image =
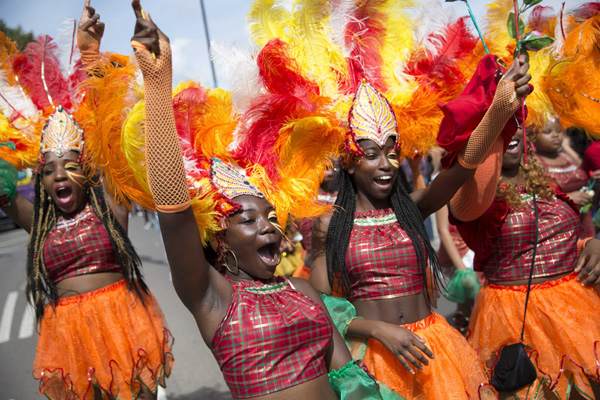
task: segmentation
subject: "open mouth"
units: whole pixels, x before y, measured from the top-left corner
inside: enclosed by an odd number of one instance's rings
[[[516,152],[520,143],[520,141],[516,139],[514,139],[510,141],[507,149],[507,152]]]
[[[60,187],[56,189],[57,200],[59,204],[59,205],[64,206],[68,205],[71,201],[73,196],[72,195],[72,189],[67,187]]]
[[[270,243],[264,246],[263,246],[258,249],[258,255],[267,266],[275,268],[278,264],[278,260],[279,246],[275,243]]]
[[[390,175],[386,175],[376,178],[374,178],[375,183],[380,186],[387,187],[391,184],[392,180],[392,176]]]

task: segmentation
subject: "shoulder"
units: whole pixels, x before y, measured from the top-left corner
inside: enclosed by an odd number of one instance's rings
[[[307,296],[316,302],[321,303],[321,299],[320,295],[317,291],[311,284],[310,282],[304,279],[300,278],[296,278],[290,277],[292,278],[287,278],[294,288],[301,293]]]

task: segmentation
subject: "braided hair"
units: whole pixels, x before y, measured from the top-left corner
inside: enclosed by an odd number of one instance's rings
[[[335,210],[330,222],[326,238],[326,258],[328,277],[331,287],[338,287],[347,298],[350,294],[350,280],[345,264],[345,259],[354,222],[356,206],[356,192],[350,175],[344,168],[340,181],[340,187],[334,209]],[[424,282],[428,283],[427,267],[429,262],[432,272],[434,288],[443,288],[439,264],[436,253],[431,244],[423,223],[422,215],[400,180],[396,179],[395,185],[389,198],[399,224],[409,237],[415,250],[421,273]],[[430,309],[432,301],[429,292],[425,290],[426,301]]]
[[[27,254],[27,279],[26,292],[29,302],[34,306],[37,322],[41,320],[47,303],[55,307],[59,299],[55,284],[49,278],[43,258],[44,243],[56,224],[57,216],[57,209],[44,188],[41,174],[36,172],[34,176],[34,212]],[[141,261],[123,228],[109,208],[105,199],[99,177],[94,176],[88,191],[88,201],[94,213],[102,223],[109,236],[128,289],[133,291],[143,302],[142,292],[148,294],[149,290],[143,279],[141,268]]]

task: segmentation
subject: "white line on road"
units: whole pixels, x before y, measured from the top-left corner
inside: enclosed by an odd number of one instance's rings
[[[18,339],[23,339],[28,338],[32,336],[35,328],[36,323],[33,308],[28,304],[26,307],[22,318],[18,336]]]
[[[11,327],[18,295],[18,291],[11,291],[8,295],[0,321],[0,344],[7,342],[10,340]]]
[[[166,392],[164,388],[162,386],[158,386],[157,396],[157,400],[167,400]]]

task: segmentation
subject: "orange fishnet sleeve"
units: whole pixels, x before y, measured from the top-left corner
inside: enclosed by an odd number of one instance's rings
[[[190,199],[180,145],[177,133],[171,96],[172,80],[171,53],[170,46],[167,38],[162,33],[159,37],[160,55],[156,57],[141,43],[132,40],[131,44],[144,76],[145,105],[146,109],[145,131],[146,135],[146,158],[149,186],[158,211],[165,213],[173,213],[185,210],[190,206]]]
[[[509,118],[517,111],[520,106],[520,100],[516,95],[514,82],[501,80],[498,85],[494,98],[490,107],[479,124],[470,137],[458,156],[458,162],[464,167],[468,169],[474,169],[483,161],[493,144],[500,134]]]
[[[457,192],[450,202],[450,208],[453,216],[462,221],[471,221],[476,219],[486,211],[495,197],[496,189],[501,170],[504,142],[500,134],[509,118],[520,108],[520,101],[516,95],[514,82],[501,80],[491,105],[480,123],[471,135],[458,157],[459,164],[468,169],[476,169],[474,173]]]
[[[80,58],[83,66],[87,68],[92,66],[100,61],[100,48],[101,36],[96,34],[92,34],[89,32],[77,29],[76,36],[77,44],[80,54]]]

